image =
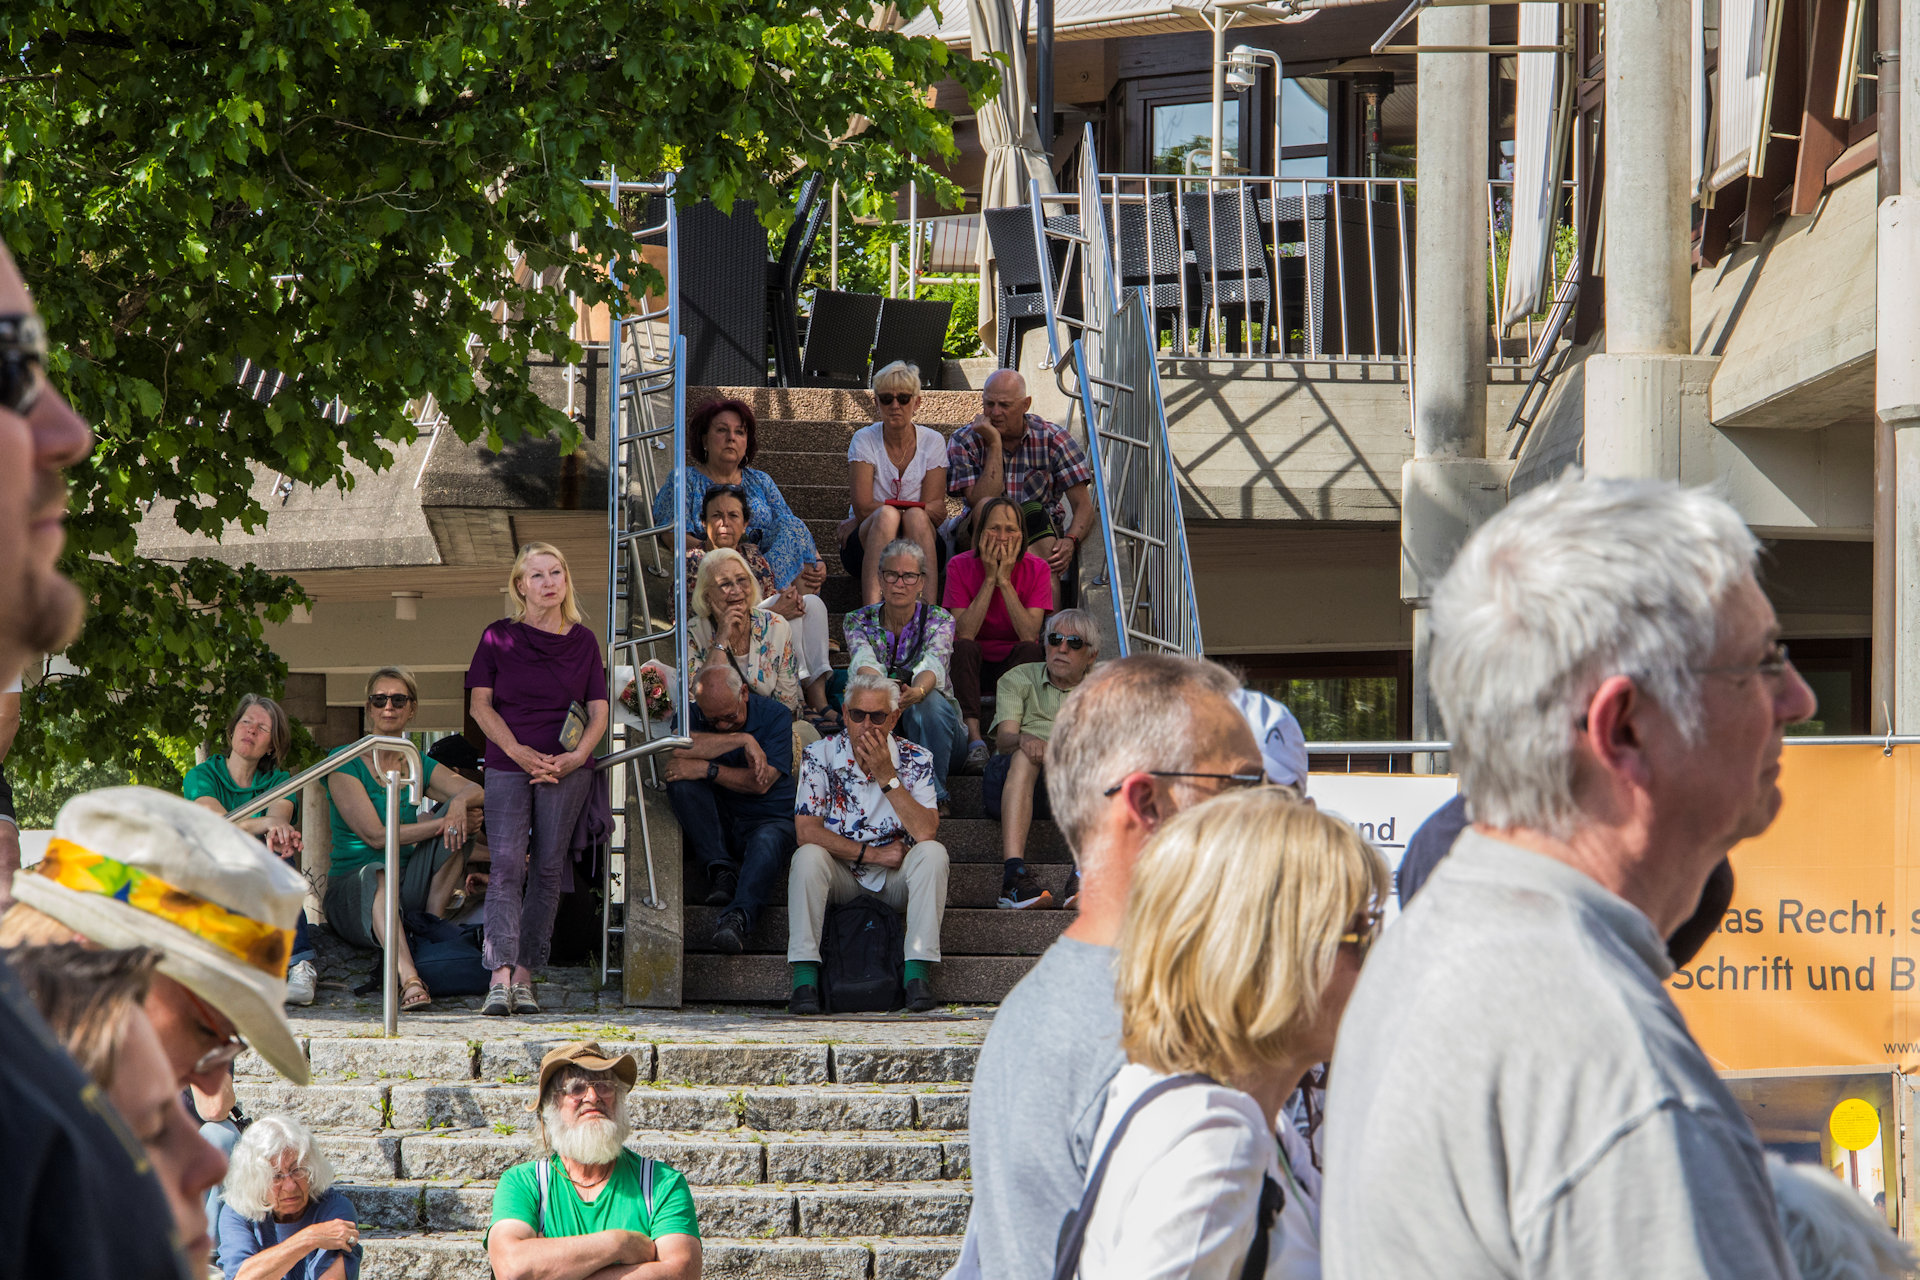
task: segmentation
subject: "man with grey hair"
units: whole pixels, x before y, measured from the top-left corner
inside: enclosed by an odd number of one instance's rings
[[[905,912],[905,991],[908,1010],[921,1013],[935,1006],[930,967],[938,962],[948,877],[948,855],[936,838],[939,821],[933,783],[934,759],[925,749],[892,734],[901,712],[898,685],[882,673],[858,669],[848,680],[843,699],[844,731],[809,745],[803,753],[794,821],[800,845],[793,858],[789,881],[789,961],[793,970],[790,1012],[802,1016],[823,1011],[820,942],[827,907],[870,893],[892,910]]]
[[[1053,813],[1073,850],[1083,881],[1078,917],[1004,1001],[980,1053],[972,1087],[969,1119],[973,1198],[961,1259],[950,1276],[971,1280],[1047,1280],[1063,1218],[1080,1202],[1108,1085],[1124,1064],[1114,986],[1115,949],[1139,852],[1154,831],[1173,814],[1232,788],[1261,785],[1265,768],[1247,722],[1230,699],[1238,683],[1226,670],[1205,660],[1149,655],[1116,659],[1095,668],[1061,704],[1044,757]]]
[[[1433,597],[1431,677],[1474,822],[1370,957],[1343,1018],[1328,1104],[1322,1260],[1329,1280],[1501,1277],[1792,1277],[1759,1142],[1663,988],[1672,969],[1664,940],[1693,912],[1709,877],[1734,843],[1765,830],[1776,814],[1783,729],[1814,713],[1814,697],[1787,658],[1773,610],[1755,580],[1756,540],[1719,498],[1663,482],[1569,478],[1523,496],[1471,537]]]
[[[987,815],[1002,822],[1003,881],[997,905],[1004,910],[1051,907],[1052,895],[1025,866],[1024,853],[1038,799],[1044,805],[1045,795],[1036,789],[1044,774],[1045,751],[1063,701],[1086,677],[1098,660],[1098,633],[1091,613],[1072,607],[1054,613],[1043,629],[1045,661],[1015,666],[998,680],[996,692],[996,754],[988,760],[983,779],[983,799]],[[1062,905],[1070,909],[1076,905],[1078,872],[1073,872],[1065,889]]]
[[[732,665],[722,664],[704,668],[694,680],[690,746],[673,752],[666,769],[667,794],[689,852],[704,873],[708,886],[707,906],[722,908],[711,937],[715,949],[726,954],[740,954],[755,928],[762,908],[776,895],[795,842],[792,817],[795,788],[791,712],[777,700],[752,693]]]
[[[494,1275],[506,1280],[537,1276],[550,1280],[645,1276],[652,1280],[699,1280],[703,1263],[695,1204],[683,1174],[624,1147],[631,1132],[626,1102],[639,1070],[632,1053],[611,1054],[597,1042],[576,1042],[558,1046],[543,1057],[530,1110],[536,1111],[536,1159],[507,1169],[497,1184],[485,1245]]]
[[[990,375],[982,389],[982,412],[947,440],[947,491],[964,499],[966,511],[942,531],[956,541],[985,501],[1004,494],[1020,506],[1028,550],[1046,559],[1056,578],[1065,573],[1094,519],[1088,459],[1067,430],[1030,412],[1032,400],[1023,377],[1017,370],[1001,369]]]

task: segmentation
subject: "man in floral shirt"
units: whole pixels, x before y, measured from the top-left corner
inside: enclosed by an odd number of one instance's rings
[[[1065,429],[1030,412],[1032,401],[1020,372],[1001,369],[989,377],[982,390],[983,411],[948,439],[948,491],[964,500],[967,510],[948,530],[955,544],[965,543],[971,514],[993,497],[1005,494],[1021,506],[1027,550],[1046,559],[1057,578],[1065,573],[1093,522],[1090,467],[1084,452]]]
[[[791,1014],[821,1013],[820,940],[827,907],[871,892],[889,907],[906,912],[905,983],[908,1009],[921,1013],[935,1006],[930,967],[940,961],[940,936],[948,878],[948,855],[935,838],[939,821],[932,782],[933,762],[927,750],[892,735],[899,713],[899,688],[883,674],[858,670],[848,679],[843,706],[846,730],[807,746],[800,768],[795,806],[795,827],[800,846],[793,856],[789,878],[789,959],[792,969]]]

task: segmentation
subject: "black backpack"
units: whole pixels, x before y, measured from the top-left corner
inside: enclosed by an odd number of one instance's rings
[[[904,931],[900,916],[875,895],[863,892],[847,903],[828,907],[822,930],[823,1001],[826,1012],[886,1012],[904,1007]]]

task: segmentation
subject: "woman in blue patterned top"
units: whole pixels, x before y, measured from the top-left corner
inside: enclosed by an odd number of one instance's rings
[[[925,552],[916,541],[902,538],[887,544],[880,556],[881,601],[845,615],[844,630],[851,653],[850,671],[873,670],[893,679],[900,688],[898,733],[929,751],[933,758],[933,778],[941,817],[949,814],[947,775],[965,756],[967,737],[949,677],[954,648],[955,624],[952,613],[919,600],[921,587],[929,571]]]
[[[686,486],[689,528],[685,550],[704,550],[708,546],[699,525],[702,500],[711,485],[737,485],[747,493],[747,542],[757,542],[773,571],[776,587],[782,590],[799,582],[801,595],[818,594],[827,574],[805,522],[791,510],[771,476],[748,465],[757,454],[756,422],[751,407],[738,399],[725,399],[709,404],[690,417],[687,429],[689,459],[677,474]],[[655,494],[651,512],[655,523],[665,523],[672,517],[673,479]]]

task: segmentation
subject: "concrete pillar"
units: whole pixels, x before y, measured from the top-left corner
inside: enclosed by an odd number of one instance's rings
[[[1413,738],[1443,738],[1445,729],[1431,703],[1428,678],[1430,593],[1473,528],[1504,505],[1509,464],[1486,462],[1488,295],[1489,57],[1483,53],[1435,53],[1419,55],[1417,98],[1420,191],[1416,211],[1413,410],[1414,458],[1402,468],[1402,598],[1413,606]],[[1489,9],[1476,6],[1429,8],[1418,19],[1422,45],[1485,46],[1489,41]]]
[[[1920,294],[1911,287],[1920,272],[1920,0],[1903,0],[1901,18],[1899,77],[1901,86],[1900,191],[1881,202],[1878,212],[1875,409],[1881,431],[1892,435],[1891,457],[1876,457],[1876,468],[1891,471],[1893,517],[1890,528],[1876,521],[1876,557],[1891,555],[1892,609],[1876,610],[1875,663],[1883,677],[1876,691],[1876,730],[1890,711],[1890,729],[1900,734],[1920,733]]]

